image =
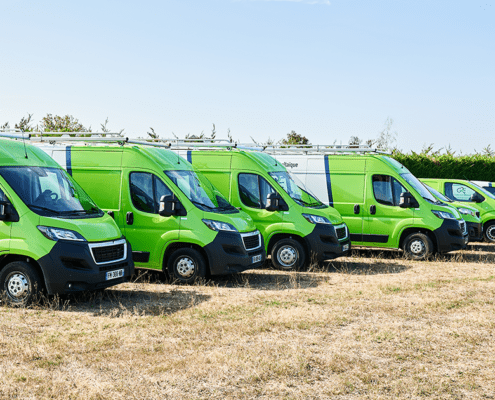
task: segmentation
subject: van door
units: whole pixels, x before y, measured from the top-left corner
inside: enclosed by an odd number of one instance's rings
[[[124,177],[122,203],[122,209],[124,213],[124,234],[131,244],[133,252],[133,259],[140,267],[162,269],[163,263],[161,256],[164,247],[168,242],[179,240],[180,216],[163,217],[158,214],[160,197],[164,195],[169,195],[173,193],[160,177],[148,171],[124,170]]]
[[[327,176],[326,185],[328,192],[328,196],[333,206],[341,215],[349,229],[351,242],[363,242],[362,238],[364,222],[368,215],[365,208],[365,171],[366,163],[365,159],[337,156],[325,156],[325,167]]]
[[[408,192],[406,188],[400,183],[398,179],[388,175],[376,174],[369,174],[367,177],[367,184],[366,207],[365,212],[367,215],[364,222],[363,233],[363,241],[367,246],[388,247],[397,247],[399,238],[394,236],[398,223],[403,223],[403,220],[408,219],[413,223],[415,210],[412,208],[401,208],[399,205],[401,193]]]
[[[11,232],[12,222],[9,222],[0,220],[0,254],[6,253],[10,250]],[[0,201],[9,201],[5,194],[2,188],[0,186]]]
[[[233,202],[241,205],[241,209],[253,218],[255,224],[265,238],[266,239],[265,231],[269,230],[273,232],[273,224],[282,224],[284,219],[284,211],[266,211],[266,199],[268,194],[277,192],[268,181],[258,174],[241,172],[239,173],[234,173],[232,178],[236,180],[237,191],[236,195],[240,201]]]

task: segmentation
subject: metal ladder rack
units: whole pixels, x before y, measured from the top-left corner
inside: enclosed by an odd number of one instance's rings
[[[74,141],[79,142],[125,142],[129,139],[120,134],[111,132],[105,133],[72,132],[39,132],[41,131],[25,132],[20,129],[4,129],[0,131],[0,137],[4,137],[6,138],[28,140],[32,142],[46,142],[50,143]]]
[[[348,145],[313,145],[310,144],[306,145],[271,145],[263,147],[263,152],[270,154],[323,154],[362,153],[390,154],[384,151],[366,146]]]

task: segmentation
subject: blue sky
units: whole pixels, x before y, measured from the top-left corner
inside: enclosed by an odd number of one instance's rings
[[[0,1],[0,51],[0,123],[17,121],[29,112],[36,121],[46,114],[71,114],[94,129],[108,117],[111,129],[124,128],[129,137],[143,136],[151,125],[162,137],[210,132],[212,123],[216,124],[218,137],[224,137],[229,127],[234,138],[240,141],[280,139],[293,130],[306,136],[314,143],[347,143],[349,137],[376,138],[388,116],[394,119],[393,129],[398,132],[398,146],[405,150],[420,150],[424,144],[434,143],[438,147],[449,146],[467,153],[495,143],[495,4],[493,0],[445,1],[419,0],[239,0],[85,1],[20,1]]]

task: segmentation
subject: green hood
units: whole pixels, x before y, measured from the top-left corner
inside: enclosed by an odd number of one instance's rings
[[[40,216],[39,224],[45,226],[71,230],[79,233],[89,242],[93,242],[113,240],[121,238],[122,234],[115,222],[106,212],[103,217],[97,218],[75,219],[67,219],[53,218],[42,216]]]
[[[250,232],[256,230],[256,227],[252,218],[248,214],[243,211],[238,212],[240,213],[230,214],[224,214],[218,213],[204,212],[204,218],[207,219],[214,220],[231,224],[240,232]]]

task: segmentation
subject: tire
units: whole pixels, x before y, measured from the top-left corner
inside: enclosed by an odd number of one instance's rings
[[[286,271],[301,270],[305,264],[306,260],[306,257],[304,249],[298,241],[290,238],[286,238],[278,241],[273,247],[271,251],[271,259],[273,266],[277,269]]]
[[[484,238],[486,242],[491,243],[495,243],[495,221],[491,221],[493,222],[490,222],[485,226],[483,230],[484,232]]]
[[[2,296],[9,306],[25,306],[30,304],[36,299],[37,299],[42,290],[42,281],[39,274],[29,263],[21,261],[15,261],[6,265],[0,272],[0,285]]]
[[[405,253],[406,257],[416,260],[424,260],[428,258],[433,252],[433,244],[430,238],[425,234],[418,232],[408,235],[404,241],[403,245],[403,249]]]
[[[196,250],[192,248],[181,248],[174,251],[169,258],[168,263],[168,270],[171,278],[185,284],[191,284],[195,282],[197,278],[204,278],[206,274],[206,265],[203,256]]]

